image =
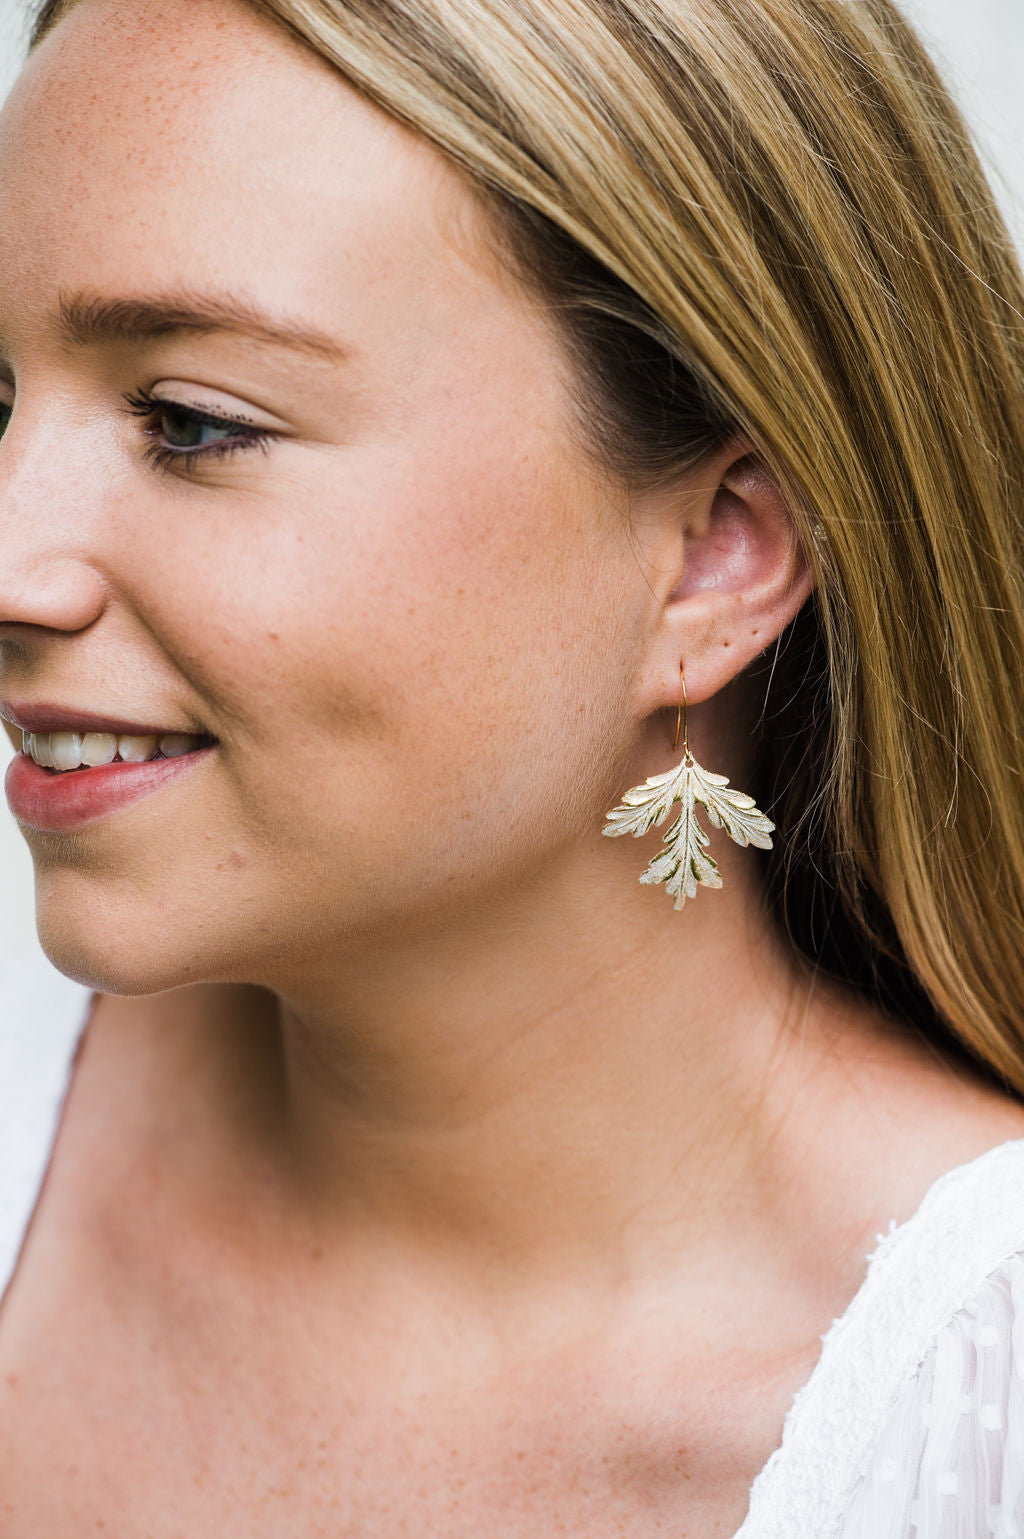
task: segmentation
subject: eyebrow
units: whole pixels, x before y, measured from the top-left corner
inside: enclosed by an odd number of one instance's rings
[[[178,332],[208,333],[222,331],[243,335],[255,340],[338,361],[349,357],[349,350],[321,331],[285,320],[277,321],[261,313],[250,301],[228,295],[200,296],[181,291],[157,295],[106,299],[84,293],[60,295],[59,322],[64,339],[77,346],[144,342],[153,338]]]

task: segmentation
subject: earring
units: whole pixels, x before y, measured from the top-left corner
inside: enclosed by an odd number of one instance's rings
[[[665,821],[675,801],[681,802],[681,812],[664,837],[664,849],[654,858],[639,879],[643,885],[665,883],[667,892],[675,898],[674,909],[681,910],[686,899],[695,897],[698,885],[720,888],[723,884],[717,863],[705,852],[710,837],[696,817],[696,802],[704,804],[712,826],[722,828],[737,845],[771,849],[774,825],[756,806],[753,798],[728,786],[728,777],[705,771],[693,758],[687,739],[687,702],[683,662],[679,663],[682,701],[678,708],[673,750],[677,749],[682,726],[683,759],[678,769],[649,778],[643,786],[626,791],[619,806],[606,814],[608,825],[602,831],[608,838],[631,834],[639,838]]]

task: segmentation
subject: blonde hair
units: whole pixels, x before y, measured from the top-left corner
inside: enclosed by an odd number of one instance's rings
[[[612,456],[628,474],[655,475],[691,462],[729,431],[746,435],[784,486],[818,589],[771,662],[760,791],[779,827],[768,886],[797,948],[909,1021],[950,1035],[1024,1094],[1024,760],[1017,714],[1024,706],[1024,566],[1019,469],[1024,463],[1024,291],[1014,255],[961,120],[913,32],[889,0],[249,0],[462,166],[492,202],[519,263],[558,304]],[[50,0],[36,29],[41,37],[63,9]]]

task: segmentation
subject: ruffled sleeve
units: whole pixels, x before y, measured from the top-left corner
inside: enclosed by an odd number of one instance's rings
[[[847,1513],[841,1539],[1024,1539],[1024,1255],[1017,1253],[1002,1263],[936,1336],[920,1366],[888,1416],[868,1470]]]
[[[787,1414],[782,1442],[752,1485],[748,1515],[735,1539],[1024,1539],[1024,1140],[1013,1140],[938,1178],[911,1219],[880,1236],[861,1289],[825,1336],[817,1365]]]

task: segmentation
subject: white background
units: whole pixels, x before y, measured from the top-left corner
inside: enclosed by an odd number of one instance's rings
[[[1024,0],[903,0],[906,9],[917,22],[968,114],[1012,226],[1024,248],[1024,93],[1020,79],[1024,66]],[[0,809],[0,938],[28,936],[32,925],[31,872],[26,852],[8,815]],[[21,0],[0,0],[0,99],[6,93],[20,65],[28,6]],[[0,769],[6,760],[6,746],[0,743]]]

